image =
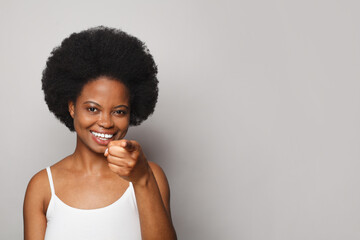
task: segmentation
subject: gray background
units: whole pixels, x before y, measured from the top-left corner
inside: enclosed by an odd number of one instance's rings
[[[43,99],[40,82],[41,74],[50,51],[71,33],[100,25],[120,28],[146,42],[159,67],[160,95],[155,114],[141,126],[129,130],[128,138],[139,140],[150,159],[160,164],[167,174],[172,190],[172,215],[179,239],[243,239],[250,240],[327,239],[360,239],[360,195],[359,190],[360,144],[360,81],[360,30],[359,1],[309,0],[287,1],[283,0],[223,1],[56,1],[0,1],[1,134],[0,189],[1,194],[0,239],[22,239],[22,203],[28,181],[38,171],[72,153],[76,138],[49,113]]]

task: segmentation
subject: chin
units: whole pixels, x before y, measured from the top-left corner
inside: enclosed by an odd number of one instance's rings
[[[96,147],[92,147],[94,148],[89,148],[90,151],[96,154],[102,154],[103,155],[106,149],[106,147],[100,147],[102,148]]]

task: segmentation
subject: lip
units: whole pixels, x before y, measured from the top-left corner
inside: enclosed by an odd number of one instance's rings
[[[107,146],[112,140],[113,142],[114,137],[116,133],[117,132],[101,131],[94,131],[90,130],[90,132],[94,132],[104,134],[110,134],[114,135],[110,138],[105,140],[106,139],[97,137],[91,133],[92,138],[94,141],[100,145]]]
[[[115,135],[116,133],[117,132],[109,131],[100,131],[90,130],[90,132],[94,132],[102,134],[111,134]]]

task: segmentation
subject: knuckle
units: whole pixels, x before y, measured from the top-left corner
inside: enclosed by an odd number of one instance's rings
[[[115,165],[111,163],[108,163],[109,168],[114,172],[117,172],[118,171],[118,167]]]
[[[127,153],[126,149],[121,147],[120,146],[118,150],[120,151],[119,152],[123,153]]]
[[[113,151],[112,146],[108,146],[108,153],[110,158],[110,155],[113,155]]]
[[[125,176],[129,176],[131,172],[130,170],[126,169],[123,171],[124,175]]]
[[[114,157],[109,155],[107,158],[107,161],[112,164],[115,162],[114,159]]]
[[[127,163],[128,167],[132,168],[135,167],[136,163],[135,161],[130,161]]]
[[[140,152],[139,151],[135,151],[134,153],[133,151],[133,158],[138,159],[140,155]]]

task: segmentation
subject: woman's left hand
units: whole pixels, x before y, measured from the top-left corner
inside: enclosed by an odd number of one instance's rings
[[[122,139],[120,140],[113,141],[108,144],[108,148],[104,154],[107,159],[109,168],[121,177],[128,181],[135,183],[144,183],[148,177],[150,168],[146,158],[143,152],[139,143],[135,141],[131,140]]]

